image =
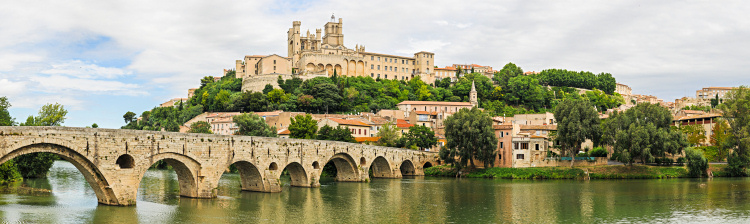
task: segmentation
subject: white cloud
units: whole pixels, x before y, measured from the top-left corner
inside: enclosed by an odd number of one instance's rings
[[[30,80],[38,84],[38,91],[53,93],[60,93],[68,91],[76,91],[72,94],[79,94],[87,92],[95,94],[124,95],[146,95],[147,93],[141,89],[139,85],[133,84],[128,84],[117,81],[83,79],[79,78],[75,78],[59,75],[53,75],[49,76],[40,76],[32,77]]]
[[[22,82],[14,82],[7,79],[0,79],[0,96],[13,96],[18,95],[23,92],[26,88],[26,83]]]
[[[123,69],[107,67],[101,67],[95,64],[91,64],[85,63],[79,60],[74,60],[57,64],[53,64],[51,68],[40,72],[44,74],[55,75],[63,75],[70,76],[78,78],[87,79],[97,79],[95,78],[111,79],[116,78],[122,76],[131,74],[131,72],[123,70]]]

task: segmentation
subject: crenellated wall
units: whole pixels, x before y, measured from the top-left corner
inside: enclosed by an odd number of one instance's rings
[[[388,178],[398,178],[404,175],[423,175],[424,164],[434,165],[439,164],[437,153],[350,143],[329,141],[204,134],[198,134],[129,130],[56,127],[0,127],[0,164],[23,154],[38,152],[48,152],[56,154],[76,166],[94,190],[100,204],[128,206],[135,204],[138,186],[147,169],[158,161],[163,160],[173,167],[177,173],[181,196],[199,198],[214,198],[220,177],[231,164],[235,164],[240,173],[243,190],[266,192],[281,192],[279,177],[285,168],[289,171],[292,181],[291,185],[299,187],[320,187],[319,180],[323,166],[330,161],[335,164],[338,172],[337,181],[365,182],[369,179],[368,171],[373,163],[373,177]]]

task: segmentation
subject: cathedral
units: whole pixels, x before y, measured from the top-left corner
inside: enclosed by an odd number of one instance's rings
[[[242,91],[261,91],[268,83],[278,88],[276,81],[280,75],[284,79],[295,77],[306,79],[323,76],[331,76],[335,74],[342,76],[369,76],[375,79],[409,80],[417,76],[427,83],[433,83],[435,79],[434,62],[434,53],[422,51],[415,53],[413,57],[367,52],[363,45],[356,45],[353,49],[344,46],[343,19],[331,16],[331,21],[325,24],[324,30],[317,29],[313,35],[309,30],[302,34],[300,21],[294,21],[288,32],[288,49],[287,56],[283,57],[275,54],[269,55],[247,55],[243,60],[236,60],[236,76],[243,79]]]

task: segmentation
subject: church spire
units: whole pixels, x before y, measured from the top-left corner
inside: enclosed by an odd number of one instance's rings
[[[472,85],[471,90],[469,95],[470,101],[473,107],[478,107],[477,91],[476,90],[474,81],[472,81]]]

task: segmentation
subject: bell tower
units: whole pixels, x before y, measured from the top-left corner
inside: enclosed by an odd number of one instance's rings
[[[333,14],[331,17],[331,21],[325,24],[325,33],[323,37],[323,44],[328,44],[332,46],[344,46],[343,27],[343,19],[340,17],[337,23]]]
[[[469,96],[471,105],[474,107],[478,107],[478,105],[477,92],[475,88],[475,84],[473,80],[471,90]]]

